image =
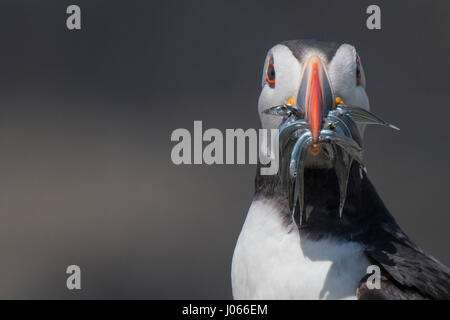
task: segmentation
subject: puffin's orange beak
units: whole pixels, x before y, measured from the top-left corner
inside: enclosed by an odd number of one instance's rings
[[[320,151],[320,147],[318,143],[320,132],[323,127],[324,119],[333,105],[333,94],[323,65],[321,61],[317,56],[313,56],[308,61],[304,70],[300,88],[297,99],[298,105],[304,108],[305,114],[305,120],[309,123],[313,141],[311,148],[312,153],[316,154]]]
[[[306,100],[306,119],[309,123],[313,139],[313,143],[317,143],[319,134],[322,128],[323,118],[323,91],[319,73],[319,62],[315,59],[311,63],[311,67],[308,84],[308,88]]]

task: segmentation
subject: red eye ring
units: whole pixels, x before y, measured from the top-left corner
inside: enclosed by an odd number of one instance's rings
[[[270,57],[267,70],[266,73],[266,81],[272,89],[275,85],[275,71],[274,66],[273,57]]]
[[[359,57],[357,57],[356,62],[356,84],[357,86],[361,85],[361,70]]]

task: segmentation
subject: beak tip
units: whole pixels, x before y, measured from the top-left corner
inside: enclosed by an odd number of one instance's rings
[[[318,154],[321,149],[321,146],[317,143],[313,143],[310,148],[311,153],[315,156]]]

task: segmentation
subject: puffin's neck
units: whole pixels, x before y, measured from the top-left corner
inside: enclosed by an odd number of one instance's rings
[[[361,225],[376,208],[384,205],[367,177],[365,172],[361,171],[358,163],[354,162],[350,172],[347,191],[347,195],[342,218],[339,217],[339,187],[337,178],[334,169],[317,169],[309,168],[305,169],[305,187],[304,194],[307,219],[300,229],[303,233],[307,233],[314,238],[318,238],[331,235],[348,239],[353,239],[361,229]],[[260,175],[260,166],[258,166],[255,181],[255,200],[260,199],[272,201],[276,201],[280,209],[280,215],[286,215],[290,220],[291,215],[288,206],[288,202],[285,195],[285,188],[282,186],[279,175],[265,176]]]

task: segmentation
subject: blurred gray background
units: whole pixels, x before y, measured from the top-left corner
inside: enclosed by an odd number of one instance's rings
[[[258,128],[259,121],[256,109],[263,63],[267,49],[282,40],[304,38],[345,41],[356,46],[364,64],[372,110],[402,129],[398,132],[379,127],[370,127],[366,132],[366,156],[369,175],[393,215],[417,244],[450,266],[448,193],[450,185],[449,118],[449,50],[450,4],[446,1],[256,1],[252,3],[241,1],[2,1],[0,7],[0,298],[209,298],[214,299],[231,298],[230,271],[232,253],[253,193],[254,166],[174,166],[170,159],[172,130],[183,127],[192,130],[194,120],[203,120],[204,128]],[[367,5],[377,3],[382,9],[382,31],[368,31],[365,26]],[[82,31],[66,30],[66,6],[76,3],[82,9]],[[76,264],[82,268],[82,291],[66,290],[66,266]]]

